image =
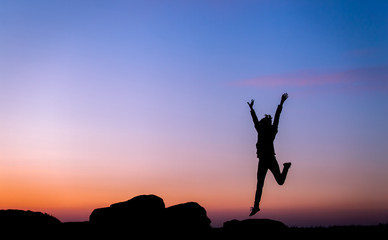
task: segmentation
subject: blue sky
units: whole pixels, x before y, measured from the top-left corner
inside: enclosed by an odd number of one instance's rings
[[[20,203],[9,196],[1,203],[0,207],[45,209],[43,205],[33,204],[44,199],[51,208],[46,209],[66,220],[83,220],[93,208],[137,194],[152,192],[161,194],[169,205],[178,201],[197,201],[203,204],[214,218],[223,220],[217,214],[234,218],[243,217],[253,200],[256,168],[255,149],[256,136],[246,102],[252,98],[256,99],[255,107],[259,115],[266,113],[273,114],[283,92],[288,92],[290,97],[281,116],[279,134],[275,143],[279,162],[294,162],[289,185],[279,190],[270,180],[266,191],[268,210],[263,216],[271,219],[278,208],[307,214],[285,216],[275,215],[289,224],[309,224],[308,212],[302,205],[318,210],[342,208],[348,202],[347,210],[360,209],[360,223],[367,206],[376,205],[376,213],[388,200],[388,195],[377,190],[386,188],[386,181],[388,132],[385,126],[388,119],[387,99],[388,57],[388,3],[384,1],[116,1],[0,1],[0,96],[1,166],[3,170],[3,195],[24,197],[25,203]],[[54,196],[70,198],[67,205],[46,192],[53,191],[53,186],[45,186],[44,182],[50,182],[64,191]],[[27,189],[34,189],[42,194],[30,200]],[[318,214],[313,224],[331,224]],[[104,196],[105,201],[95,200],[94,196]],[[17,176],[27,182],[14,181]],[[220,197],[228,200],[219,205]],[[38,177],[40,182],[28,181]],[[88,196],[77,193],[77,188]],[[376,221],[385,215],[372,218]]]

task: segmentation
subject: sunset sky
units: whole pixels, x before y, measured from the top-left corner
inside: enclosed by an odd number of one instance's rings
[[[388,1],[271,1],[267,0],[247,1],[26,1],[1,0],[0,5],[0,209],[20,209],[46,212],[63,221],[86,221],[93,209],[124,201],[140,194],[155,194],[163,198],[167,206],[194,200],[205,207],[214,227],[219,226],[226,220],[247,218],[253,204],[256,182],[257,161],[255,144],[257,136],[246,102],[255,98],[255,108],[259,118],[265,114],[274,114],[282,93],[288,92],[290,98],[285,102],[275,143],[278,163],[293,162],[285,184],[279,187],[270,172],[266,178],[260,212],[254,217],[279,220],[290,226],[316,226],[388,223],[388,36]]]

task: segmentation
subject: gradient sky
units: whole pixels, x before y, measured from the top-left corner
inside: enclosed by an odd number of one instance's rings
[[[214,226],[221,226],[224,220],[247,218],[254,199],[257,165],[255,152],[256,134],[246,102],[254,98],[257,115],[274,114],[283,92],[290,93],[281,116],[275,147],[279,163],[293,162],[285,185],[278,187],[271,173],[267,175],[261,206],[262,210],[256,217],[280,220],[291,226],[315,226],[388,223],[388,217],[388,64],[388,1],[107,1],[1,1],[0,7],[0,209],[16,208],[48,212],[63,221],[85,221],[93,209],[129,199],[140,194],[156,194],[163,198],[167,206],[189,201],[196,201],[206,208]]]

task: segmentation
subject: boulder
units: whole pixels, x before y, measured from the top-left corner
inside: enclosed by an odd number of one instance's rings
[[[29,211],[9,209],[10,210],[0,210],[0,226],[5,227],[3,226],[8,226],[21,227],[19,226],[27,227],[29,226],[34,227],[39,226],[56,225],[60,225],[61,223],[58,219],[45,213]]]
[[[209,230],[211,221],[207,216],[206,210],[196,202],[189,202],[185,203],[176,205],[166,208],[165,215],[165,223],[167,229],[175,229],[181,231],[199,232]]]
[[[163,199],[157,196],[153,195],[141,195],[133,198],[127,201],[113,204],[109,207],[96,209],[92,212],[89,219],[91,224],[96,224],[103,225],[111,227],[116,226],[122,227],[124,225],[133,229],[139,228],[152,227],[158,225],[161,218],[163,214],[165,209],[165,205]]]
[[[240,221],[238,220],[233,220],[225,222],[223,226],[224,231],[228,236],[237,237],[251,237],[255,236],[262,237],[274,237],[275,239],[286,235],[288,228],[285,224],[279,221],[268,219],[248,219]]]

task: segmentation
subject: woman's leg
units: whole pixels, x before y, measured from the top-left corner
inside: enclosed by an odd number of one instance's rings
[[[268,168],[267,164],[264,163],[264,161],[259,161],[257,175],[257,181],[256,192],[255,197],[254,208],[259,208],[259,204],[261,200],[263,186],[264,184],[264,182]]]
[[[273,174],[275,178],[275,179],[279,185],[283,185],[287,176],[291,163],[285,163],[283,169],[283,170],[281,173],[280,170],[279,165],[274,155],[272,160],[271,158],[271,160],[268,167]]]

